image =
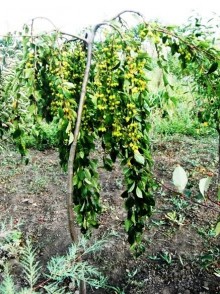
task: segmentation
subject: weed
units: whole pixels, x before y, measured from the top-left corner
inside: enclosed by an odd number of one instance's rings
[[[129,269],[126,269],[127,275],[129,279],[130,279],[134,278],[138,271],[136,268],[134,271],[130,271]]]
[[[122,290],[118,287],[108,286],[110,287],[106,287],[114,291],[114,294],[125,294],[124,290]]]
[[[201,227],[196,227],[197,233],[203,237],[208,239],[212,238],[216,236],[215,228],[208,228],[208,229]]]
[[[154,226],[158,227],[166,224],[167,223],[163,220],[160,220],[152,219],[151,222]]]
[[[5,259],[2,264],[4,269],[3,275],[4,279],[0,286],[0,293],[4,294],[27,293],[42,293],[40,289],[44,289],[48,293],[55,293],[59,294],[68,293],[68,289],[64,286],[66,280],[71,280],[75,288],[79,287],[80,280],[84,280],[89,285],[96,288],[102,288],[107,287],[106,279],[95,267],[90,265],[85,261],[80,261],[80,257],[93,252],[98,251],[109,241],[108,236],[106,236],[100,240],[98,240],[93,244],[89,246],[88,241],[85,237],[82,237],[77,244],[72,244],[67,254],[63,256],[57,256],[52,258],[47,265],[47,274],[42,275],[40,263],[36,260],[37,258],[36,249],[34,249],[32,243],[28,239],[24,248],[19,248],[20,258],[20,264],[23,269],[22,278],[26,280],[28,287],[22,289],[18,289],[14,282],[14,276],[12,277],[10,273],[10,267]],[[14,233],[16,231],[10,231],[10,242],[14,244],[19,235]],[[9,234],[8,231],[2,238],[6,241]],[[39,279],[40,279],[45,281],[38,284]],[[123,293],[119,291],[115,293]],[[5,229],[5,226],[1,227]]]
[[[181,255],[178,255],[179,260],[181,265],[184,266],[184,263],[182,258]]]
[[[157,261],[161,259],[156,255],[156,254],[154,255],[148,255],[148,257],[150,260]]]
[[[25,143],[28,148],[33,147],[37,149],[42,151],[43,150],[51,148],[56,147],[58,143],[57,138],[57,126],[55,122],[54,121],[49,124],[44,121],[42,121],[32,130],[31,134],[28,135],[24,137]]]
[[[170,197],[170,202],[172,203],[176,210],[181,211],[179,210],[183,210],[189,205],[187,201],[178,197],[172,197],[171,199]]]
[[[122,189],[123,187],[123,182],[121,178],[117,178],[115,182],[115,184],[117,188],[118,189]]]
[[[181,214],[177,215],[176,211],[171,211],[173,212],[169,212],[164,216],[173,223],[178,224],[176,225],[180,226],[184,225],[185,217],[182,215]]]
[[[220,257],[220,249],[216,247],[213,247],[206,252],[200,255],[199,260],[201,266],[206,269],[212,266],[213,267],[214,265],[214,267],[218,265],[218,261]]]
[[[214,273],[216,276],[220,278],[220,269],[216,269]]]
[[[14,257],[18,256],[21,249],[22,239],[22,234],[19,228],[21,224],[21,223],[14,224],[13,220],[11,219],[5,219],[7,220],[1,222],[0,229],[0,254],[1,258],[0,261],[0,265],[3,265],[6,260],[10,257]]]
[[[161,259],[167,263],[169,266],[172,262],[172,257],[171,253],[170,253],[166,251],[162,252],[160,255]]]
[[[39,194],[39,193],[44,191],[46,189],[49,179],[47,176],[39,175],[40,176],[36,176],[31,182],[29,188],[29,190],[33,193]]]

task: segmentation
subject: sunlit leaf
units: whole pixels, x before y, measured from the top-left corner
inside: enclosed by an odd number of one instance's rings
[[[125,222],[125,228],[126,232],[128,232],[132,224],[132,221],[128,219],[126,219]]]
[[[217,237],[220,233],[220,222],[218,222],[215,228],[215,233]]]
[[[201,193],[203,196],[204,198],[205,196],[205,194],[207,191],[211,182],[211,177],[206,177],[208,178],[204,178],[199,181],[199,189]]]
[[[131,186],[128,191],[128,193],[130,193],[134,190],[135,186],[135,181]]]
[[[173,174],[173,182],[174,184],[177,188],[179,192],[183,192],[187,184],[188,180],[188,178],[185,171],[181,166],[177,166],[174,171]]]
[[[73,141],[74,140],[74,136],[72,132],[70,132],[69,136],[69,140],[68,144],[70,145]]]
[[[143,198],[143,195],[141,189],[138,187],[136,187],[136,194],[138,198]]]
[[[220,186],[218,187],[217,200],[220,201]]]
[[[134,154],[134,157],[137,162],[143,165],[144,165],[145,161],[145,159],[143,155],[142,156],[138,150],[136,150]]]

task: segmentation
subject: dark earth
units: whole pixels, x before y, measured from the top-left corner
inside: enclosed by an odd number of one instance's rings
[[[88,293],[165,294],[220,293],[220,278],[216,274],[220,269],[220,238],[214,236],[214,227],[220,211],[216,196],[217,162],[217,138],[196,138],[174,136],[171,137],[153,139],[154,171],[155,176],[161,184],[155,192],[156,206],[152,216],[146,223],[143,241],[145,252],[140,256],[136,258],[130,249],[123,226],[123,221],[126,215],[123,206],[123,199],[119,197],[123,190],[123,180],[118,163],[112,172],[107,172],[100,166],[99,170],[102,189],[102,195],[103,211],[100,217],[100,227],[92,232],[91,243],[96,238],[100,238],[105,232],[116,232],[115,237],[111,238],[102,251],[88,257],[88,261],[99,269],[108,279],[108,283],[116,289],[88,289]],[[2,147],[0,158],[0,221],[12,217],[14,223],[22,222],[21,228],[25,238],[30,237],[38,250],[38,257],[41,263],[45,265],[52,256],[64,254],[71,242],[68,230],[66,209],[65,204],[67,175],[61,170],[57,151],[52,149],[43,151],[30,150],[30,161],[28,165],[21,163],[19,153],[8,144]],[[172,184],[172,172],[178,163],[188,172],[189,180],[187,190],[191,192],[191,196],[181,197],[174,192],[175,188]],[[208,176],[214,177],[205,202],[196,198],[199,193],[198,180]],[[95,155],[101,156],[101,152],[98,147]],[[17,269],[17,279],[22,280]],[[72,293],[78,293],[75,289]]]

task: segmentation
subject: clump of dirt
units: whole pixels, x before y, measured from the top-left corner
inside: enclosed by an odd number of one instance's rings
[[[101,251],[89,257],[89,262],[96,265],[108,278],[110,284],[127,294],[142,293],[154,294],[159,293],[165,294],[220,293],[220,278],[215,275],[215,271],[220,268],[220,259],[219,238],[214,237],[213,227],[218,216],[219,207],[215,204],[214,181],[207,201],[197,204],[195,183],[201,178],[207,175],[212,175],[216,179],[217,153],[217,140],[211,139],[203,141],[185,137],[185,138],[173,138],[164,143],[155,142],[154,149],[154,172],[163,184],[155,193],[156,203],[155,211],[152,216],[146,223],[143,244],[146,250],[142,255],[136,258],[132,253],[127,242],[127,237],[123,228],[123,221],[127,215],[123,207],[123,199],[119,197],[123,190],[123,180],[120,168],[117,164],[111,173],[99,168],[102,195],[103,211],[100,217],[100,227],[92,233],[91,242],[108,231],[113,231],[117,233]],[[43,152],[30,150],[30,161],[28,165],[21,163],[19,154],[11,148],[2,152],[0,156],[0,203],[1,221],[10,216],[15,223],[21,221],[25,239],[29,236],[37,247],[40,261],[44,264],[53,256],[64,254],[71,243],[67,223],[67,217],[65,203],[67,176],[60,168],[57,150],[47,150]],[[190,183],[187,189],[193,191],[193,196],[182,198],[172,192],[173,187],[171,181],[173,170],[176,164],[180,164],[188,171]],[[111,289],[103,290],[89,289],[87,293],[118,293]],[[210,144],[215,147],[210,153]],[[97,150],[97,154],[101,151]]]

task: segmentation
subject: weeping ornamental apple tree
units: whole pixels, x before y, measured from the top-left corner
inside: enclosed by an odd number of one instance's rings
[[[80,225],[82,232],[86,232],[89,228],[98,226],[98,217],[101,211],[100,196],[100,189],[97,170],[97,160],[90,156],[95,149],[95,143],[97,139],[101,140],[104,153],[103,160],[104,166],[107,170],[111,170],[116,159],[120,160],[126,185],[126,189],[122,194],[127,212],[125,226],[129,242],[134,248],[138,248],[145,223],[146,217],[150,216],[152,208],[155,204],[153,194],[155,184],[151,170],[152,160],[149,138],[149,132],[151,124],[149,119],[150,107],[148,85],[152,69],[152,58],[147,51],[149,42],[154,44],[158,54],[157,63],[163,71],[163,83],[166,88],[172,88],[168,78],[169,69],[166,56],[168,52],[177,57],[181,65],[181,74],[190,77],[196,93],[200,94],[202,88],[205,94],[200,96],[205,109],[209,113],[209,108],[203,103],[206,95],[209,100],[214,99],[212,121],[219,126],[219,96],[216,91],[220,89],[217,77],[219,73],[218,65],[219,59],[219,52],[210,41],[195,35],[192,29],[188,31],[175,27],[163,27],[156,23],[147,23],[139,12],[126,11],[117,15],[113,20],[98,24],[87,33],[85,38],[58,32],[36,36],[32,34],[32,29],[27,27],[20,37],[21,49],[17,57],[18,61],[10,79],[4,84],[1,101],[8,104],[6,124],[10,125],[13,131],[13,136],[23,156],[26,152],[24,134],[29,132],[38,137],[37,125],[44,119],[57,122],[58,130],[57,134],[60,159],[63,167],[68,169],[68,189],[67,202],[70,232],[73,241],[78,240],[78,232],[75,228],[75,220]],[[140,23],[129,29],[123,19],[124,13],[132,13],[139,17]]]

